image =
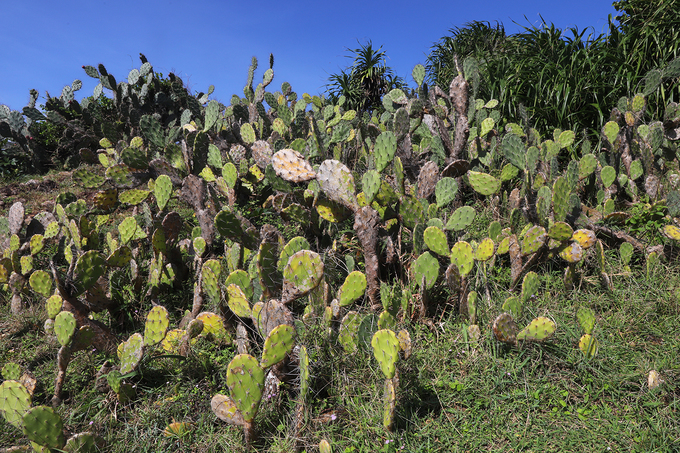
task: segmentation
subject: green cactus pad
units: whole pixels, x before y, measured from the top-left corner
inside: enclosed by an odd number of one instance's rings
[[[71,352],[87,349],[92,343],[95,333],[91,326],[87,325],[84,325],[77,329],[74,334],[71,346]]]
[[[602,131],[605,136],[610,144],[614,144],[620,130],[618,123],[614,121],[608,121],[603,127]]]
[[[446,234],[439,228],[435,226],[430,226],[425,229],[423,233],[423,238],[425,243],[429,249],[442,256],[448,256],[450,252],[447,241]]]
[[[536,252],[543,246],[547,238],[545,229],[541,226],[532,226],[520,240],[520,246],[522,255],[526,256]]]
[[[231,398],[242,415],[245,422],[252,422],[258,410],[262,395],[264,385],[265,375],[264,371],[259,365],[257,359],[247,354],[239,354],[233,358],[227,369],[227,385],[230,391]]]
[[[560,176],[555,181],[552,187],[554,219],[557,222],[561,222],[565,220],[569,206],[569,197],[571,192],[568,181],[564,177]]]
[[[165,337],[161,342],[161,347],[167,352],[175,354],[179,352],[180,346],[183,338],[186,334],[186,331],[183,329],[173,329],[168,331]],[[123,343],[118,347],[122,355],[122,350],[121,346],[126,345]],[[193,339],[189,344],[194,344],[197,339]]]
[[[121,164],[119,165],[114,165],[106,169],[106,178],[108,178],[113,185],[119,188],[131,188],[135,186],[135,180],[132,175],[129,169],[126,165]]]
[[[1,373],[3,380],[13,380],[18,381],[21,376],[21,368],[19,364],[12,362],[7,362],[2,368]],[[0,408],[1,411],[1,405]]]
[[[470,186],[478,193],[485,196],[489,196],[495,194],[500,189],[501,181],[488,174],[477,172],[470,170],[467,174]]]
[[[287,265],[290,258],[292,256],[296,253],[303,250],[309,250],[311,246],[308,241],[303,237],[299,236],[292,239],[286,244],[282,250],[277,263],[277,267],[279,271],[283,272],[286,265]]]
[[[610,166],[606,166],[602,168],[600,173],[600,177],[605,188],[609,188],[613,184],[616,179],[616,170]]]
[[[524,306],[531,298],[536,296],[538,292],[540,285],[540,280],[538,274],[530,270],[525,276],[522,283],[521,302]]]
[[[302,250],[292,255],[284,269],[283,274],[284,278],[283,295],[284,300],[300,297],[305,295],[318,286],[323,277],[324,265],[319,254],[308,250]]]
[[[407,228],[412,229],[419,223],[423,223],[426,217],[425,210],[422,204],[417,198],[410,196],[405,196],[401,198],[399,208],[399,215],[401,216],[403,223]]]
[[[229,335],[224,326],[224,319],[218,314],[211,312],[202,312],[196,317],[195,321],[201,321],[202,327],[198,335],[214,337],[216,339],[228,341]],[[196,337],[193,332],[189,332],[192,339]],[[187,330],[190,330],[188,325]]]
[[[494,336],[499,341],[508,344],[515,344],[518,329],[512,316],[508,313],[503,313],[494,320],[492,329]]]
[[[545,317],[539,317],[532,320],[530,324],[517,334],[516,341],[542,341],[551,337],[554,333],[556,329],[555,323],[551,320]]]
[[[63,430],[64,426],[61,417],[52,408],[44,406],[37,406],[27,411],[22,418],[23,428],[24,432],[30,441],[45,447],[52,449],[60,449],[64,446],[66,442]]]
[[[243,228],[239,219],[234,213],[226,210],[221,210],[216,216],[214,220],[215,227],[220,235],[225,238],[235,239],[240,237],[243,233]]]
[[[526,150],[520,137],[514,134],[507,134],[503,137],[502,146],[505,158],[515,167],[522,170],[526,169]]]
[[[219,274],[215,272],[215,267],[210,264],[214,262],[221,266],[220,262],[216,260],[210,260],[203,263],[201,274],[201,286],[203,291],[212,302],[218,304],[221,300],[222,293],[221,292],[221,288],[219,282]]]
[[[382,172],[393,159],[397,148],[397,140],[395,134],[390,131],[380,133],[376,140],[373,152],[377,171]]]
[[[168,311],[163,306],[157,305],[152,308],[147,315],[144,334],[144,346],[151,346],[160,343],[166,335],[169,324],[169,318]]]
[[[557,222],[550,227],[547,234],[552,239],[559,241],[566,241],[570,239],[573,235],[573,231],[572,227],[568,224],[564,222]]]
[[[439,263],[437,259],[428,252],[425,252],[419,256],[414,263],[412,269],[414,278],[417,284],[421,285],[424,278],[426,287],[428,289],[433,287],[439,275]]]
[[[619,248],[619,254],[623,265],[625,266],[629,265],[631,260],[634,253],[634,249],[633,245],[628,242],[623,242]]]
[[[373,349],[374,355],[380,366],[382,371],[387,379],[391,379],[395,376],[396,370],[396,361],[398,360],[399,342],[395,333],[391,330],[387,329],[379,330],[373,335],[371,342]]]
[[[406,330],[402,330],[397,333],[397,338],[399,342],[399,348],[403,352],[405,360],[409,358],[412,352],[412,343],[410,333]]]
[[[474,264],[474,252],[471,245],[464,241],[459,241],[451,248],[451,262],[457,266],[460,276],[463,277],[467,276],[472,269]]]
[[[365,275],[359,271],[354,271],[347,275],[338,292],[338,300],[341,307],[347,306],[353,303],[362,296],[363,296],[367,287],[367,280]]]
[[[454,178],[450,177],[442,177],[437,183],[435,187],[435,196],[436,204],[438,208],[442,208],[447,205],[454,200],[458,191],[458,184]]]
[[[161,175],[155,180],[154,189],[154,196],[155,196],[157,205],[160,211],[163,211],[171,197],[173,188],[171,180],[169,176],[165,175]]]
[[[76,329],[76,319],[72,312],[62,311],[55,317],[55,323],[54,327],[55,333],[60,344],[63,346],[67,345],[72,339]]]
[[[58,236],[60,229],[59,223],[55,221],[49,223],[45,231],[44,236],[45,239],[50,239]]]
[[[336,160],[325,160],[320,166],[317,173],[317,179],[323,191],[328,198],[347,207],[355,212],[359,207],[355,194],[355,189],[354,178],[348,168],[343,164]]]
[[[586,334],[592,334],[594,329],[595,323],[595,314],[591,309],[587,308],[580,308],[577,313],[577,317],[579,324]]]
[[[375,170],[368,170],[362,177],[362,185],[363,191],[365,195],[367,205],[370,205],[380,190],[381,186],[381,180],[380,173]]]
[[[464,206],[457,209],[449,219],[446,225],[445,229],[449,230],[458,231],[463,230],[472,224],[476,215],[476,212],[474,208],[470,206]]]
[[[247,297],[240,287],[235,284],[229,284],[227,287],[227,300],[229,308],[238,316],[244,318],[251,317],[252,313],[249,301]]]
[[[247,272],[241,269],[237,269],[229,274],[225,281],[225,286],[229,286],[230,284],[234,284],[238,286],[249,300],[253,297],[254,291],[252,283],[250,277]]]
[[[228,396],[220,394],[216,394],[211,401],[211,408],[214,414],[221,420],[233,425],[240,426],[244,426],[245,422],[242,415],[233,400]]]
[[[26,275],[30,273],[33,269],[33,257],[29,255],[25,255],[27,256],[21,256],[20,259],[20,271],[22,275]]]
[[[31,403],[31,395],[23,384],[14,380],[5,380],[0,386],[0,411],[7,422],[19,429],[24,425],[22,419],[24,414],[29,410]]]
[[[29,243],[30,247],[30,251],[31,255],[35,255],[39,253],[43,249],[44,245],[44,236],[41,234],[34,234],[30,239]]]
[[[475,291],[470,291],[467,296],[467,306],[468,316],[470,324],[477,324],[477,309],[478,293]]]
[[[300,153],[292,149],[283,149],[273,154],[271,158],[271,163],[273,168],[278,176],[287,181],[298,183],[308,181],[317,177],[311,165]]]
[[[594,358],[597,354],[599,349],[599,341],[590,334],[584,334],[579,341],[579,348],[584,355],[586,359],[590,359]]]
[[[394,330],[396,327],[397,321],[395,317],[391,313],[387,311],[383,311],[380,315],[378,321],[378,329],[387,329]]]
[[[677,227],[673,225],[667,225],[660,229],[662,233],[663,234],[670,239],[676,241],[680,241],[680,228]]]
[[[356,352],[358,348],[358,334],[361,323],[363,320],[363,316],[356,312],[351,311],[346,314],[341,323],[338,334],[338,341],[342,346],[346,353],[350,354]]]
[[[578,242],[572,242],[565,245],[560,249],[559,254],[560,257],[569,263],[572,264],[579,262],[583,257],[583,249]]]
[[[122,244],[127,244],[136,234],[137,230],[139,227],[134,217],[126,217],[118,226],[119,235]]]
[[[138,365],[142,358],[144,349],[144,340],[141,334],[135,333],[129,337],[127,341],[123,343],[123,345],[120,356],[120,372],[124,375],[134,370]]]
[[[135,206],[138,205],[147,199],[151,192],[147,190],[133,189],[121,192],[118,196],[118,200],[123,203]]]
[[[63,450],[68,453],[95,453],[102,450],[103,440],[94,434],[89,432],[81,432],[73,435],[67,440]]]
[[[132,258],[132,252],[130,248],[124,245],[119,247],[115,250],[109,256],[106,260],[106,264],[111,267],[122,267],[127,266]]]
[[[92,171],[85,168],[81,168],[72,173],[72,177],[75,183],[85,188],[92,189],[100,187],[105,181],[105,178],[94,173]]]
[[[273,329],[268,335],[265,340],[260,366],[264,369],[268,368],[280,362],[285,356],[291,352],[295,344],[295,329],[289,325],[282,324]]]
[[[103,211],[109,211],[114,207],[118,200],[118,189],[106,189],[108,190],[103,190],[96,193],[93,200],[93,203],[96,208]]]
[[[494,241],[490,238],[484,238],[478,245],[474,253],[474,259],[478,261],[483,262],[487,261],[493,257],[495,249]]]
[[[583,180],[589,176],[594,172],[597,167],[597,161],[596,157],[592,154],[586,154],[582,156],[579,162],[578,173],[579,171],[579,180]]]
[[[36,292],[41,295],[45,297],[49,297],[52,292],[52,278],[49,273],[43,270],[37,270],[30,275],[29,281],[31,288]]]
[[[507,313],[511,314],[513,318],[519,319],[521,315],[522,311],[522,304],[519,298],[515,296],[511,296],[506,299],[502,306],[502,310]]]

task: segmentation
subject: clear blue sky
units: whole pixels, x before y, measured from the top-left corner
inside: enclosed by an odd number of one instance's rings
[[[36,88],[40,94],[38,104],[44,103],[45,90],[55,97],[76,78],[85,83],[77,98],[90,95],[97,82],[84,73],[81,66],[103,64],[118,81],[126,79],[129,71],[140,66],[139,53],[144,53],[158,73],[176,72],[194,92],[205,91],[212,83],[216,89],[211,97],[228,103],[233,93],[242,96],[251,57],[256,56],[261,64],[254,81],[259,82],[270,53],[275,54],[274,80],[268,89],[275,92],[287,80],[298,94],[323,92],[328,76],[351,64],[345,49],[358,47],[357,42],[371,40],[376,47],[382,45],[388,56],[388,64],[412,85],[411,70],[418,63],[424,64],[430,47],[453,28],[474,20],[503,22],[508,34],[521,30],[521,25],[540,24],[540,16],[560,28],[576,26],[580,29],[591,27],[596,35],[606,31],[608,14],[617,15],[611,0],[528,0],[358,1],[265,1],[89,0],[41,0],[9,1],[2,1],[2,25],[0,29],[0,103],[19,111],[28,102],[30,88]]]

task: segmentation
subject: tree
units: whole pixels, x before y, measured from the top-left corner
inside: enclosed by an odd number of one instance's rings
[[[326,85],[329,96],[333,102],[337,102],[341,96],[345,96],[345,106],[349,109],[356,110],[360,112],[378,110],[382,108],[382,96],[393,89],[406,87],[405,81],[394,73],[393,69],[385,64],[386,54],[381,47],[375,50],[370,40],[367,44],[363,44],[359,49],[345,49],[353,54],[347,57],[353,59],[353,65],[337,74],[332,74],[329,78],[330,83]]]

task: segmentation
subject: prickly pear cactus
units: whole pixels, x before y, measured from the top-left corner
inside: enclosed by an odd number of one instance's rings
[[[7,422],[20,429],[22,428],[23,422],[22,423],[23,415],[29,410],[31,403],[31,396],[25,386],[19,382],[14,380],[5,380],[0,386],[0,412]]]
[[[323,262],[317,253],[307,250],[303,250],[294,254],[289,258],[288,262],[283,271],[284,280],[283,291],[283,300],[285,301],[304,296],[318,286],[322,279],[324,267]]]
[[[554,333],[556,329],[555,323],[551,320],[545,317],[537,317],[530,324],[517,334],[517,341],[542,341],[551,337]]]
[[[474,252],[471,245],[464,241],[459,241],[451,248],[451,262],[457,266],[460,276],[463,277],[467,276],[474,266]]]
[[[413,265],[413,274],[415,281],[420,285],[424,279],[427,288],[429,289],[433,287],[439,275],[439,261],[428,252],[423,252],[416,260]]]
[[[579,309],[577,313],[577,317],[579,324],[583,330],[587,334],[592,334],[595,326],[595,314],[591,309],[583,307]]]
[[[134,370],[142,359],[144,348],[144,339],[141,334],[135,333],[129,337],[127,341],[122,344],[122,348],[120,351],[120,372],[124,375]]]
[[[396,363],[398,359],[399,345],[399,341],[395,333],[391,330],[387,329],[379,330],[373,335],[371,342],[373,349],[374,355],[380,366],[382,371],[387,379],[391,379],[395,376],[396,370]]]
[[[514,345],[516,343],[516,339],[518,328],[512,316],[508,313],[503,313],[494,320],[492,329],[495,337],[498,341],[508,344]]]
[[[580,338],[579,343],[579,348],[587,360],[593,358],[597,355],[599,348],[599,341],[590,334],[586,333]]]
[[[320,166],[317,173],[317,179],[323,191],[330,199],[343,205],[355,212],[359,207],[355,194],[355,187],[354,178],[348,168],[343,164],[336,160],[325,160]]]
[[[359,271],[354,271],[347,275],[344,282],[338,291],[338,296],[339,306],[344,307],[350,305],[362,296],[364,295],[367,287],[367,280],[365,275]]]
[[[60,449],[64,447],[66,440],[63,431],[63,423],[61,417],[52,408],[44,406],[36,406],[25,413],[22,420],[24,432],[31,441],[41,446],[47,447],[49,449]]]
[[[291,326],[283,324],[275,328],[270,332],[265,341],[260,366],[264,369],[268,368],[280,362],[287,354],[291,352],[295,344],[295,329]]]
[[[211,408],[214,414],[221,420],[233,425],[240,426],[244,426],[244,419],[233,400],[228,396],[220,394],[216,394],[211,401]]]
[[[227,302],[229,307],[233,313],[242,318],[246,318],[250,317],[252,313],[251,310],[250,303],[246,295],[240,287],[235,284],[229,284],[227,287]]]
[[[167,309],[159,305],[157,305],[150,310],[146,317],[144,336],[144,346],[152,346],[161,342],[165,337],[169,324],[169,317]]]
[[[65,311],[61,311],[55,318],[54,330],[59,342],[62,346],[69,344],[76,330],[76,319],[72,312]]]
[[[358,343],[359,339],[358,334],[361,323],[363,320],[363,316],[354,311],[350,311],[343,317],[338,333],[338,341],[342,346],[346,353],[350,354],[356,352],[358,348]]]
[[[311,165],[300,153],[292,149],[283,149],[273,154],[271,160],[272,166],[278,176],[287,181],[298,183],[308,181],[317,177]]]
[[[423,237],[424,241],[428,248],[436,253],[441,256],[450,256],[450,251],[447,240],[446,235],[441,229],[435,226],[430,226],[425,229],[423,233]]]
[[[264,386],[265,375],[264,371],[260,366],[257,359],[247,354],[239,354],[232,359],[227,369],[227,385],[230,391],[231,398],[243,418],[244,422],[252,422],[258,410],[261,399]]]

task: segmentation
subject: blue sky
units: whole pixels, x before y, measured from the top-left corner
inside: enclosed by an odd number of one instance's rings
[[[38,104],[44,103],[45,90],[55,97],[76,78],[85,83],[77,98],[90,95],[97,82],[84,73],[81,66],[103,64],[118,81],[126,79],[129,71],[140,66],[139,53],[144,53],[158,73],[176,72],[194,92],[206,91],[211,84],[216,87],[212,97],[228,104],[232,94],[242,95],[251,58],[256,55],[261,65],[255,77],[256,84],[268,65],[269,53],[275,54],[274,80],[267,90],[276,91],[286,80],[297,93],[321,94],[329,76],[352,64],[345,49],[359,47],[358,42],[372,41],[375,47],[382,45],[388,56],[388,65],[412,84],[411,71],[414,65],[425,62],[429,48],[452,29],[474,20],[503,22],[508,34],[521,30],[522,25],[540,25],[540,16],[559,27],[592,27],[595,34],[606,32],[608,14],[617,15],[611,0],[495,0],[395,1],[346,0],[342,2],[310,1],[260,1],[92,0],[28,0],[2,2],[3,22],[0,33],[0,102],[17,111],[27,104],[30,88],[36,88],[40,94]]]

